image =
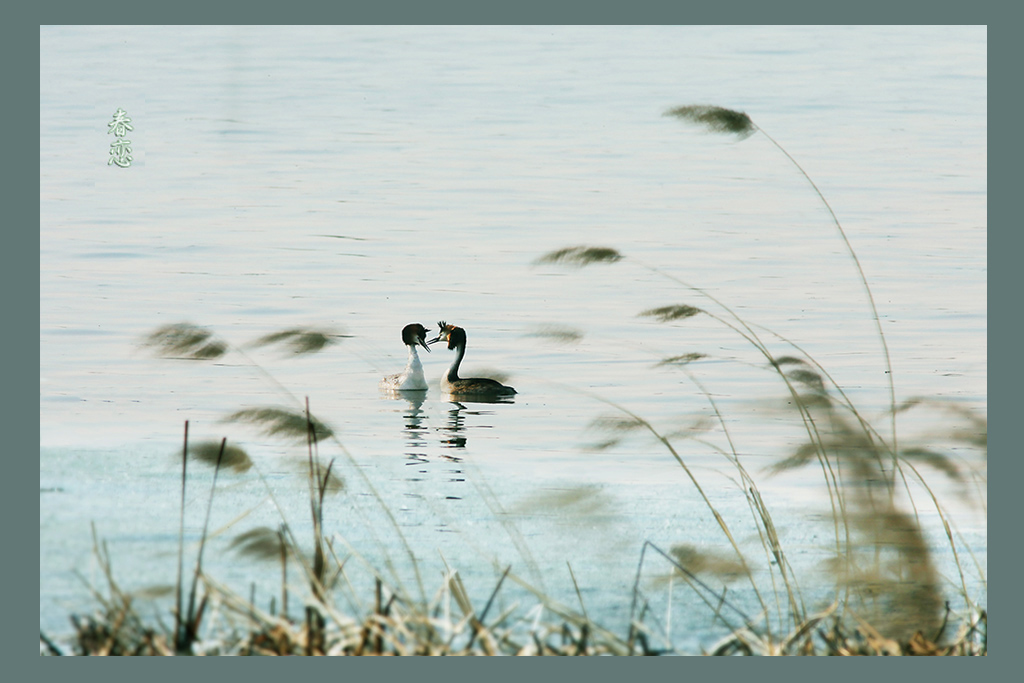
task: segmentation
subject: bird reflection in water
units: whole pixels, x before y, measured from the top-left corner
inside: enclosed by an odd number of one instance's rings
[[[453,449],[466,449],[469,429],[490,429],[494,426],[490,424],[479,424],[479,420],[472,420],[473,424],[467,424],[466,417],[472,417],[491,416],[496,414],[492,411],[479,409],[471,409],[467,407],[466,402],[456,401],[449,396],[450,407],[448,411],[448,424],[440,429],[442,435],[440,441],[442,447]],[[490,401],[473,401],[480,403],[503,403],[507,401],[492,400]]]
[[[407,407],[402,410],[403,430],[405,437],[405,446],[406,466],[417,467],[417,473],[407,479],[411,481],[422,481],[423,477],[418,475],[427,475],[431,459],[428,454],[430,448],[429,441],[432,431],[428,424],[428,414],[422,407],[426,398],[426,392],[399,391],[385,394],[388,398],[405,400]],[[442,437],[441,446],[447,448],[459,448],[465,445],[465,437],[450,439]],[[464,476],[460,467],[449,471],[450,481],[464,481]],[[448,454],[441,454],[440,458],[450,463],[461,463],[462,458]]]
[[[425,424],[426,414],[422,409],[426,394],[422,392],[401,392],[401,397],[407,402],[408,408],[402,412],[403,430],[406,436],[406,449],[405,454],[408,459],[407,465],[427,464],[428,460],[426,452],[429,427]]]

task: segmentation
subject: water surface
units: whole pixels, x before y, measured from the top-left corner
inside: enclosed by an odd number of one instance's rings
[[[308,535],[303,449],[221,419],[241,407],[310,404],[344,444],[325,444],[321,456],[335,459],[349,489],[326,504],[327,531],[373,559],[390,556],[409,587],[404,546],[378,503],[384,501],[419,561],[428,594],[440,587],[444,559],[484,601],[505,565],[560,599],[575,604],[570,564],[591,617],[624,624],[642,541],[728,552],[713,518],[673,456],[650,438],[633,435],[613,449],[590,448],[607,436],[589,426],[615,402],[666,431],[706,424],[714,415],[707,397],[685,374],[651,366],[669,355],[707,354],[690,368],[723,413],[735,450],[757,480],[812,594],[830,594],[812,569],[833,543],[819,474],[810,469],[771,478],[763,470],[802,442],[801,425],[776,407],[785,390],[750,344],[705,316],[663,325],[639,312],[667,304],[713,305],[676,280],[701,288],[745,319],[795,341],[820,362],[888,439],[889,378],[862,285],[827,211],[798,170],[766,139],[713,136],[662,114],[675,105],[711,103],[745,111],[804,167],[839,216],[872,288],[891,354],[897,401],[922,395],[986,411],[986,36],[984,28],[781,27],[269,28],[48,27],[41,30],[40,423],[40,620],[46,632],[65,632],[67,614],[92,604],[74,570],[95,581],[90,523],[108,544],[119,577],[130,590],[174,581],[180,466],[173,457],[188,419],[193,439],[228,439],[251,452],[256,468],[220,481],[211,524],[219,533],[207,560],[210,574],[244,592],[256,581],[261,602],[277,591],[275,569],[240,561],[227,544],[247,528],[286,522]],[[406,364],[399,330],[414,320],[433,328],[441,318],[469,330],[466,371],[500,370],[519,392],[512,404],[452,404],[435,387],[453,354],[440,346],[421,354],[431,388],[421,400],[381,397],[376,381]],[[728,447],[720,424],[676,445],[745,545],[760,548],[732,468],[715,449]],[[182,321],[204,325],[241,350],[214,362],[163,361],[138,346],[158,326]],[[332,330],[340,342],[309,358],[245,344],[265,334],[298,326]],[[681,643],[705,642],[719,633],[704,605],[677,588],[671,629]],[[575,270],[534,263],[545,252],[576,244],[607,245],[629,256],[624,262]],[[132,116],[134,163],[125,169],[107,166],[107,124],[119,106]],[[986,515],[948,494],[960,529],[985,567]],[[211,473],[194,467],[186,513],[193,542],[202,524]],[[900,439],[935,426],[909,412],[900,418]],[[572,331],[578,338],[552,339],[551,329]]]

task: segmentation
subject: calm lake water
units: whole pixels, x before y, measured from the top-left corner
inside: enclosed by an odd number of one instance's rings
[[[766,564],[735,469],[720,451],[735,452],[757,482],[811,605],[831,598],[830,579],[817,567],[835,546],[827,499],[817,465],[773,476],[766,469],[794,451],[807,433],[785,404],[785,387],[747,340],[707,315],[666,323],[637,314],[658,305],[691,304],[725,316],[696,286],[754,325],[776,356],[796,354],[769,329],[815,357],[886,439],[891,438],[889,384],[882,348],[858,274],[826,208],[798,170],[765,136],[717,136],[662,114],[680,104],[715,104],[744,111],[796,159],[832,205],[870,283],[890,352],[897,402],[919,395],[986,413],[986,33],[984,27],[553,27],[134,28],[46,27],[40,31],[40,623],[47,634],[66,634],[69,614],[93,609],[84,580],[99,584],[90,525],[107,545],[121,586],[145,596],[175,582],[180,489],[180,444],[186,419],[192,440],[228,440],[248,451],[256,467],[218,480],[204,565],[211,576],[265,606],[280,591],[278,567],[242,558],[229,543],[245,530],[287,522],[302,542],[310,540],[304,449],[223,417],[244,407],[309,405],[339,436],[321,447],[347,485],[326,502],[325,529],[341,558],[356,554],[381,567],[390,557],[397,579],[414,594],[420,590],[386,506],[415,555],[427,596],[441,588],[445,566],[459,570],[474,601],[485,601],[505,567],[575,609],[574,575],[589,617],[624,631],[643,540],[730,557],[728,544],[688,476],[664,446],[637,432],[610,449],[593,447],[610,436],[593,422],[627,408],[673,438],[676,449],[755,563]],[[445,319],[469,331],[464,374],[498,372],[520,392],[509,404],[452,403],[436,387],[453,354],[440,345],[421,355],[431,389],[417,400],[381,396],[376,382],[406,365],[401,327]],[[967,447],[952,447],[960,467],[972,470],[966,498],[937,469],[921,468],[976,558],[964,567],[972,599],[988,602],[984,460]],[[726,631],[692,590],[653,580],[671,567],[647,559],[643,588],[663,628],[683,650],[709,645]],[[185,321],[205,326],[236,349],[217,362],[158,359],[139,340],[159,326]],[[339,342],[310,357],[246,344],[266,334],[296,327],[332,330]],[[963,608],[948,544],[920,487],[911,487],[953,607]],[[580,243],[617,248],[627,260],[577,269],[534,263],[546,252]],[[189,543],[199,538],[213,473],[194,466],[185,511]],[[132,165],[110,166],[108,125],[119,107],[131,118]],[[950,425],[949,412],[914,410],[898,417],[901,443]],[[749,582],[729,587],[736,604],[756,615]],[[687,353],[707,354],[684,371],[654,364]],[[529,598],[509,587],[505,607],[517,598],[531,619]],[[306,593],[295,569],[293,611]]]

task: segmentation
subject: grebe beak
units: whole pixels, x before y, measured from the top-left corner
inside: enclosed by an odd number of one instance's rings
[[[425,337],[421,338],[419,338],[418,343],[425,349],[430,353],[430,349],[428,345],[430,343],[432,343],[425,340]]]
[[[441,336],[439,335],[433,339],[423,342],[425,346],[428,345],[433,344],[441,340]],[[428,350],[429,352],[429,347]]]

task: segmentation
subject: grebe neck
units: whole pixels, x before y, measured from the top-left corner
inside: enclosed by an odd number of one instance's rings
[[[456,347],[456,357],[449,369],[446,378],[449,383],[453,383],[459,381],[458,371],[466,351],[466,346],[463,342]]]
[[[412,371],[416,369],[421,369],[422,365],[417,352],[416,346],[412,345],[408,345],[409,353],[407,368],[407,371]]]

